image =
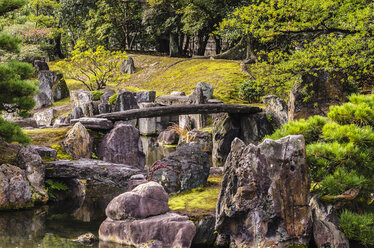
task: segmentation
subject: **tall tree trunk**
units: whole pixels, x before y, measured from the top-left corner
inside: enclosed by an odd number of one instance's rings
[[[200,56],[204,56],[205,54],[205,52],[208,40],[209,40],[209,36],[205,36],[202,34],[198,34],[198,48],[197,55]]]
[[[180,55],[178,43],[178,35],[176,34],[170,33],[170,38],[169,43],[170,41],[169,52],[169,56],[172,57],[178,57]]]
[[[183,55],[187,56],[185,55],[187,55],[187,51],[189,46],[190,40],[190,36],[188,35],[186,35],[186,41],[184,45],[183,51]]]
[[[221,38],[217,36],[214,36],[214,38],[216,46],[216,54],[220,54],[222,49],[221,44]]]
[[[63,59],[65,57],[62,51],[61,42],[61,33],[60,33],[54,38],[55,42],[55,46],[54,49],[56,55],[61,59]]]

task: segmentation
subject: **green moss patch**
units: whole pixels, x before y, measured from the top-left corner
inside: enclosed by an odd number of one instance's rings
[[[196,218],[206,215],[214,215],[217,202],[221,186],[222,176],[211,176],[208,178],[208,182],[206,186],[202,186],[184,193],[174,195],[173,194],[169,200],[169,205],[170,209],[181,214]]]
[[[70,130],[71,127],[64,127],[60,128],[53,128],[37,129],[23,130],[32,140],[32,144],[37,145],[39,145],[49,147],[61,141],[65,138],[66,133]]]

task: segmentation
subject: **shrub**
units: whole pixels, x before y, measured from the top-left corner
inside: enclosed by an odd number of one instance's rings
[[[112,95],[109,100],[108,103],[111,104],[115,105],[116,103],[116,99],[118,94],[116,93]]]
[[[31,140],[27,135],[23,133],[21,128],[18,125],[18,124],[7,121],[0,117],[0,137],[1,137],[7,142],[18,142],[24,144],[28,144],[32,141]]]
[[[351,212],[345,209],[341,214],[340,219],[341,227],[347,238],[351,240],[357,240],[362,244],[367,247],[374,245],[374,213],[369,213],[359,214]]]
[[[260,102],[261,99],[264,95],[265,94],[262,85],[258,84],[256,84],[256,81],[250,80],[249,81],[245,81],[239,84],[238,87],[239,93],[239,97],[244,100],[250,102]]]
[[[96,90],[97,91],[91,91],[91,92],[93,96],[93,100],[96,101],[100,100],[100,98],[104,93],[104,92]]]

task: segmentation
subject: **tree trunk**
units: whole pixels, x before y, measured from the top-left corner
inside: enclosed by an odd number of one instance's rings
[[[65,57],[62,51],[61,42],[61,33],[60,33],[54,38],[55,42],[55,46],[54,49],[56,55],[61,59],[63,59]]]
[[[198,33],[198,48],[197,55],[202,56],[206,55],[205,54],[205,52],[208,40],[209,40],[209,36],[206,36],[200,33],[199,35]]]
[[[221,44],[221,38],[216,36],[214,36],[214,38],[216,46],[216,54],[220,54],[222,49]]]
[[[176,34],[170,33],[169,37],[170,37],[169,43],[170,41],[169,50],[169,56],[172,57],[178,57],[180,55],[178,43],[178,35]]]

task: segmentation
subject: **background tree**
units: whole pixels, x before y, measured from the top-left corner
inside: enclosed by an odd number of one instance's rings
[[[130,76],[122,73],[120,71],[122,60],[127,57],[125,52],[117,51],[112,52],[106,49],[102,46],[98,46],[95,50],[87,47],[84,41],[78,41],[74,51],[71,54],[71,58],[60,61],[55,66],[64,73],[65,77],[79,81],[87,87],[90,91],[102,89],[109,83],[118,83],[122,82]]]
[[[33,68],[30,64],[17,62],[0,63],[0,113],[6,112],[10,113],[14,112],[18,112],[19,115],[24,116],[34,107],[35,103],[32,98],[37,90],[34,83],[26,80],[32,76],[34,72]],[[8,142],[16,141],[22,143],[27,143],[31,140],[27,136],[23,134],[21,128],[16,124],[6,121],[0,116],[0,137],[5,139]],[[19,52],[18,40],[14,37],[0,33],[0,50],[14,52]],[[2,15],[9,11],[14,10],[21,7],[24,3],[23,1],[0,1],[0,15]]]

